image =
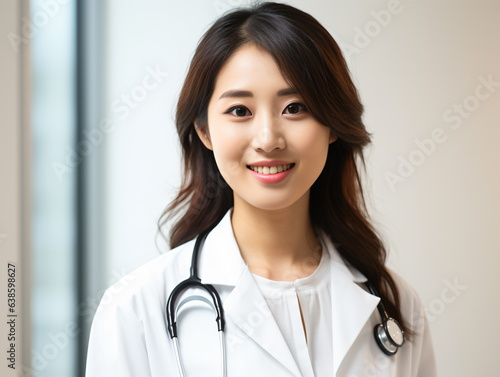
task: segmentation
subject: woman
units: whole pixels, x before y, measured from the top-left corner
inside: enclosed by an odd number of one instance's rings
[[[292,7],[273,3],[264,3],[253,8],[236,10],[222,17],[207,31],[197,48],[180,95],[176,121],[184,156],[184,179],[179,194],[164,214],[175,220],[170,236],[172,250],[130,274],[128,290],[109,294],[96,313],[90,339],[86,376],[176,376],[183,367],[187,376],[220,375],[221,358],[213,311],[203,300],[189,301],[189,297],[205,297],[201,289],[189,289],[174,300],[173,312],[180,303],[177,326],[181,357],[178,365],[175,347],[168,333],[165,305],[175,287],[189,276],[195,238],[209,230],[198,259],[200,281],[215,288],[222,301],[225,318],[225,367],[229,376],[436,376],[435,363],[424,311],[414,291],[403,280],[385,267],[385,248],[368,220],[356,163],[364,163],[362,149],[371,140],[361,120],[363,109],[339,48],[327,31],[313,17]],[[376,340],[382,319],[378,309],[379,301],[402,328],[407,339],[386,349]]]

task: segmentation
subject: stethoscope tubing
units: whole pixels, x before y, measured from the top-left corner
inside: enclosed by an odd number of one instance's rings
[[[170,336],[173,341],[176,356],[176,360],[180,376],[185,377],[185,372],[180,350],[179,341],[177,331],[177,315],[178,309],[188,301],[197,300],[203,301],[209,303],[213,308],[216,313],[216,320],[219,337],[221,360],[221,373],[223,377],[227,376],[227,367],[225,341],[225,333],[224,335],[225,323],[224,312],[221,299],[216,289],[210,284],[203,284],[198,275],[198,261],[199,253],[206,238],[211,229],[197,237],[193,251],[189,277],[177,285],[168,297],[166,308],[167,324],[167,328]],[[192,296],[185,299],[177,306],[178,299],[183,292],[189,288],[198,287],[205,291],[210,295],[211,301],[202,296]]]
[[[219,337],[221,360],[221,373],[223,377],[226,377],[227,371],[225,340],[225,333],[224,335],[225,323],[224,312],[221,299],[216,289],[211,284],[203,284],[198,275],[198,260],[200,251],[207,236],[212,228],[198,235],[193,250],[190,271],[190,276],[186,279],[178,284],[172,291],[167,300],[166,311],[169,335],[173,341],[179,373],[181,377],[185,377],[185,373],[181,355],[177,330],[177,314],[178,310],[186,301],[199,300],[207,302],[211,305],[216,313],[216,319]],[[381,299],[377,306],[382,322],[374,327],[374,336],[377,344],[384,353],[390,356],[395,355],[400,347],[405,343],[405,335],[398,322],[387,314]],[[184,300],[177,306],[177,301],[180,296],[186,289],[196,287],[206,291],[210,295],[211,301],[202,296],[192,296]],[[388,326],[388,322],[392,323],[396,329],[395,333],[402,339],[399,342],[391,336],[391,332]],[[377,297],[380,297],[372,285],[367,281],[365,285],[371,294]]]

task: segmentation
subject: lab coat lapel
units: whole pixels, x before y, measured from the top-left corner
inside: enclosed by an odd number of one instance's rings
[[[332,321],[333,353],[334,376],[336,375],[343,360],[356,339],[377,306],[380,299],[372,295],[359,286],[358,284],[366,281],[366,277],[354,270],[351,271],[330,242],[325,242],[330,253],[331,273],[332,313]]]
[[[241,257],[231,225],[231,211],[229,211],[217,227],[212,230],[205,242],[199,263],[201,281],[207,284],[234,286],[231,292],[223,298],[226,320],[231,321],[258,347],[262,348],[282,364],[294,375],[300,377],[300,372],[272,314],[253,277]],[[379,299],[362,289],[358,284],[367,281],[363,275],[347,266],[327,236],[323,233],[321,237],[324,249],[330,253],[331,273],[332,315],[333,359],[334,373],[335,376],[346,355],[378,304]]]
[[[300,377],[300,372],[273,316],[253,276],[242,259],[231,225],[231,210],[226,215],[208,236],[200,254],[200,277],[203,283],[208,284],[234,286],[230,294],[222,296],[226,322],[230,321],[235,324],[244,336],[243,342],[248,346],[247,341],[252,342],[251,347],[262,349],[276,359],[294,375]],[[227,333],[225,339],[230,339],[233,334]]]
[[[246,269],[237,285],[227,298],[224,303],[226,318],[234,323],[249,339],[244,339],[243,342],[250,341],[256,346],[261,348],[272,356],[291,372],[295,376],[300,377],[301,375],[298,367],[286,343],[265,299],[262,294],[253,276],[250,271]]]

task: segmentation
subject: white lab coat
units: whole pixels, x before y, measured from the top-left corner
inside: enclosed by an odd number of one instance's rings
[[[105,294],[96,313],[91,331],[87,363],[86,377],[158,377],[179,376],[173,344],[167,332],[165,309],[168,295],[178,283],[188,277],[194,240],[158,257],[113,285]],[[415,292],[398,276],[394,276],[401,292],[403,314],[417,334],[405,344],[394,357],[388,357],[378,348],[373,335],[373,327],[381,321],[377,309],[378,298],[365,291],[360,285],[366,278],[344,262],[330,241],[323,239],[330,257],[331,268],[333,363],[334,377],[436,377],[436,372],[433,348],[423,308]],[[289,376],[301,377],[299,370],[256,282],[241,257],[234,237],[229,212],[219,225],[210,233],[200,254],[199,275],[204,283],[213,284],[223,300],[226,322],[227,375],[231,377],[262,376],[282,377]],[[219,341],[214,312],[205,302],[191,301],[182,307],[178,321],[178,331],[182,357],[187,376],[221,376]]]

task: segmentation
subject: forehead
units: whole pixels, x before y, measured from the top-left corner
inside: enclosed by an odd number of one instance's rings
[[[271,89],[279,88],[279,90],[290,86],[284,78],[272,55],[265,50],[254,45],[244,45],[235,51],[225,63],[222,67],[217,77],[214,90],[214,95],[223,91],[230,89],[251,90],[251,88],[260,89],[264,89],[267,87]]]

